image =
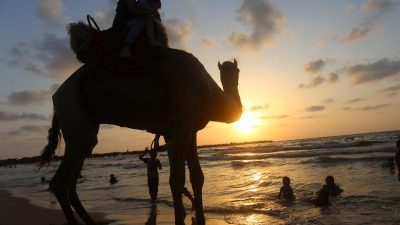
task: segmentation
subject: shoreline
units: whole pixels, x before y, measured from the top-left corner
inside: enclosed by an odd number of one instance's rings
[[[0,189],[0,214],[0,225],[27,225],[25,224],[34,225],[67,225],[67,222],[62,211],[63,210],[45,208],[32,203],[28,198],[18,197],[14,196],[9,190]],[[174,225],[174,220],[173,209],[169,209],[167,214],[164,212],[158,215],[157,210],[155,214],[153,210],[148,213],[131,214],[127,215],[109,214],[89,212],[94,220],[103,225],[140,225],[148,224],[169,225]],[[224,219],[207,218],[207,225],[230,225],[223,220]],[[192,217],[189,211],[184,222],[188,225],[192,224]],[[75,216],[81,224],[85,224],[80,219],[78,215]],[[160,207],[160,210],[164,211],[163,207]]]

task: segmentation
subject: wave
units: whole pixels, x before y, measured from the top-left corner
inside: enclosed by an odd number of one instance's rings
[[[389,205],[397,205],[400,200],[400,197],[388,197],[378,196],[360,195],[358,196],[348,196],[343,198],[341,202],[341,204],[345,205],[346,204],[353,204],[372,205],[378,205],[382,204]]]
[[[284,151],[269,153],[247,154],[249,153],[232,154],[228,154],[219,152],[219,153],[206,157],[200,157],[201,160],[208,161],[231,161],[260,160],[271,159],[278,158],[276,159],[296,158],[319,157],[323,156],[342,155],[340,156],[347,155],[355,155],[359,156],[363,154],[380,153],[393,153],[393,148],[389,147],[376,147],[378,148],[358,149],[345,149],[323,150],[310,150]],[[234,166],[241,166],[240,162],[239,164]]]
[[[263,166],[263,167],[267,166],[271,166],[272,164],[273,163],[262,161],[250,161],[244,160],[242,161],[233,161],[231,162],[231,166],[234,168],[239,168],[237,169],[243,168],[249,166]]]
[[[356,158],[352,157],[338,157],[322,156],[324,157],[319,157],[303,161],[303,163],[331,163],[350,162],[369,161],[383,161],[387,159],[389,157],[385,156],[372,156]]]
[[[281,213],[281,211],[269,209],[265,209],[265,204],[263,203],[254,203],[256,204],[252,204],[236,206],[229,205],[223,206],[206,207],[205,206],[204,211],[208,213],[219,214],[225,214],[229,215],[236,214],[244,214],[248,213],[265,214],[272,216],[279,216]]]

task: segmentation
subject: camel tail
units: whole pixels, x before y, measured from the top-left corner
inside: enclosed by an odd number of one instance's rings
[[[59,123],[55,113],[54,113],[52,121],[52,127],[49,129],[48,134],[48,143],[43,149],[41,152],[39,166],[39,170],[44,166],[48,166],[53,158],[55,154],[55,150],[59,147],[59,144],[61,140],[62,135],[61,135]]]

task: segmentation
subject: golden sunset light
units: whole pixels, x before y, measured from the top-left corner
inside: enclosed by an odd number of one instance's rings
[[[360,224],[383,225],[400,224],[400,44],[400,0],[349,0],[345,1],[297,0],[28,0],[22,1],[0,0],[0,90],[0,203],[0,225],[86,224],[133,225],[199,225]]]
[[[255,127],[261,125],[261,121],[258,117],[257,113],[249,112],[244,112],[241,117],[239,121],[235,122],[234,124],[238,131],[242,133],[250,133],[255,131]]]

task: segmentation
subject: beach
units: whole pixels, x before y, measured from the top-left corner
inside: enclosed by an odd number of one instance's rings
[[[204,209],[208,225],[221,225],[230,224],[239,225],[292,224],[327,224],[347,224],[351,225],[380,224],[387,225],[400,224],[400,184],[396,170],[389,168],[385,162],[396,153],[395,142],[399,131],[386,132],[272,142],[263,142],[204,147],[199,149],[199,157],[205,176],[203,191]],[[173,203],[169,187],[169,167],[166,153],[160,153],[159,158],[163,166],[159,173],[160,179],[157,207],[153,208],[148,195],[146,165],[138,159],[136,155],[121,155],[87,159],[82,172],[83,177],[78,180],[77,190],[84,206],[97,221],[106,221],[112,225],[161,224],[174,224],[173,211]],[[30,164],[7,168],[0,166],[0,189],[9,191],[14,197],[4,191],[0,191],[1,208],[0,225],[27,224],[63,224],[65,220],[56,199],[48,190],[48,185],[40,182],[41,176],[51,180],[60,162],[54,162],[48,167],[36,172],[36,165]],[[331,205],[327,207],[317,207],[309,202],[324,183],[327,175],[335,176],[335,181],[344,191],[340,196],[330,198]],[[296,200],[291,204],[280,201],[277,197],[284,176],[290,177]],[[186,224],[192,224],[191,202],[184,196],[183,201],[187,213]],[[111,186],[108,180],[111,173],[117,177],[118,183]],[[191,185],[186,172],[186,187],[191,191]],[[24,212],[24,216],[18,216],[19,211]]]
[[[28,199],[12,196],[9,192],[4,190],[0,190],[0,225],[24,225],[28,224],[33,225],[45,225],[49,224],[56,225],[64,224],[66,221],[63,214],[61,210],[49,209],[37,206],[31,204]],[[104,215],[97,213],[93,214],[93,217],[98,221],[104,221]]]
[[[26,198],[16,197],[6,190],[0,190],[0,225],[27,225],[25,224],[34,225],[66,225],[66,220],[61,209],[50,209],[34,205]],[[131,225],[154,224],[167,225],[174,224],[174,219],[173,214],[158,216],[153,212],[150,211],[149,215],[107,215],[99,213],[89,213],[99,224],[120,225]],[[215,225],[228,225],[225,221],[218,219],[208,219],[206,224]],[[192,218],[190,214],[186,218],[185,224],[192,224]]]

